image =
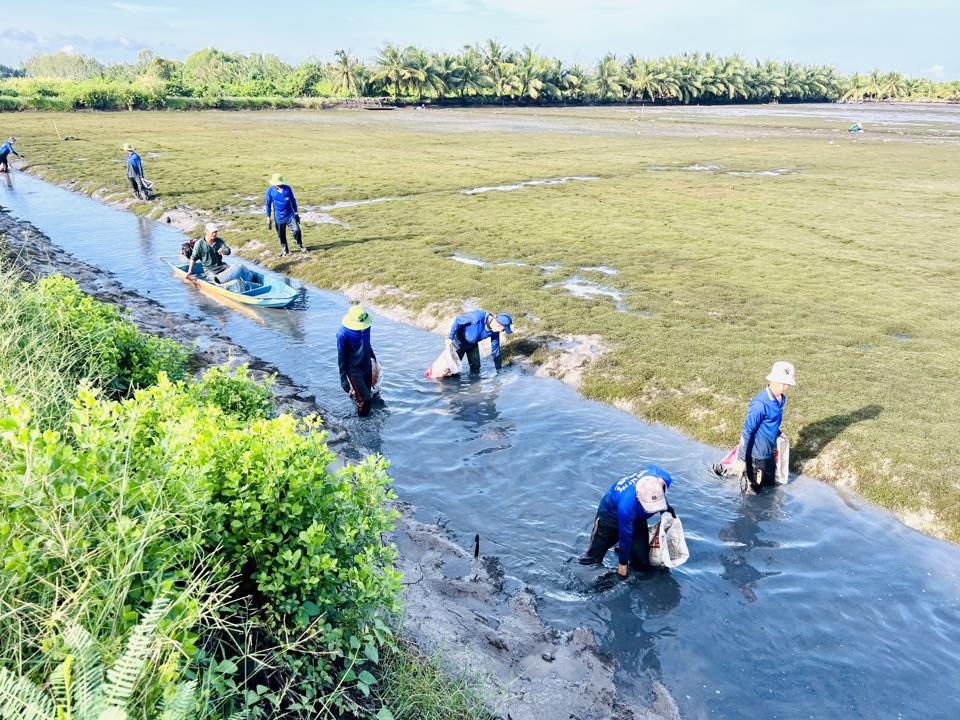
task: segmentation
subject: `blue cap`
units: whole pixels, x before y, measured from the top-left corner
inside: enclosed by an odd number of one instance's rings
[[[511,315],[504,313],[500,313],[502,314],[497,314],[495,318],[497,322],[504,326],[504,331],[508,334],[512,334],[512,319]]]

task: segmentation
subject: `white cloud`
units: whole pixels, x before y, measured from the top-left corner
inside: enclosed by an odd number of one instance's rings
[[[945,78],[945,66],[941,64],[934,64],[933,66],[921,69],[921,74],[936,80],[941,80]]]
[[[129,13],[138,14],[153,14],[169,12],[176,9],[171,7],[127,3],[121,2],[114,2],[110,4],[116,8]]]

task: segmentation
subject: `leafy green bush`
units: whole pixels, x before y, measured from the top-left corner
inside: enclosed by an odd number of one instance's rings
[[[215,405],[228,414],[244,420],[252,420],[271,417],[275,414],[271,390],[272,378],[259,383],[252,380],[249,375],[247,366],[241,365],[232,376],[225,367],[213,367],[206,371],[200,381],[189,386],[191,393],[199,403]]]
[[[42,425],[59,424],[82,379],[117,395],[154,383],[161,371],[178,380],[185,375],[189,351],[173,342],[139,333],[117,308],[100,303],[83,294],[73,280],[59,276],[47,278],[34,285],[24,283],[7,273],[0,270],[0,384],[26,399]]]

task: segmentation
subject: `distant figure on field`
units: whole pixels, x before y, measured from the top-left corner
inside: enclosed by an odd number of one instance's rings
[[[471,373],[479,373],[481,365],[480,359],[479,342],[489,338],[491,342],[491,349],[495,367],[499,371],[502,365],[500,342],[500,332],[512,334],[512,316],[505,313],[494,315],[484,310],[476,310],[458,316],[453,322],[446,344],[453,348],[461,360],[467,355]]]
[[[776,462],[775,455],[782,422],[783,410],[787,400],[785,393],[788,387],[796,386],[796,370],[790,362],[777,361],[767,377],[768,385],[755,396],[750,403],[742,428],[737,460],[731,465],[732,472],[737,475],[746,474],[750,488],[755,492],[765,485],[776,484]]]
[[[848,132],[856,133],[863,132],[863,129],[860,123],[855,123],[848,128]]]
[[[7,141],[0,146],[0,172],[9,172],[8,156],[11,154],[22,157],[14,148],[14,144],[16,143],[16,137],[11,136]]]
[[[302,243],[302,237],[297,202],[290,186],[286,185],[283,176],[275,173],[270,180],[270,185],[265,194],[265,212],[268,219],[268,228],[275,226],[281,249],[281,257],[289,254],[286,231],[290,230],[301,252],[308,252]],[[274,213],[271,219],[271,208]]]
[[[650,465],[638,472],[620,479],[614,483],[600,501],[587,553],[578,561],[582,564],[601,564],[608,550],[618,543],[618,574],[624,577],[628,576],[628,566],[638,569],[649,567],[649,532],[646,520],[653,515],[670,509],[664,494],[671,483],[671,475],[660,466]]]
[[[349,394],[357,406],[358,415],[362,417],[369,415],[374,397],[373,389],[376,383],[374,376],[376,357],[371,345],[370,330],[372,319],[370,315],[361,304],[351,306],[342,319],[342,325],[337,334],[338,362],[342,389]]]
[[[147,182],[144,177],[144,173],[141,158],[132,145],[128,143],[122,146],[122,149],[127,152],[127,176],[135,195],[138,199],[151,200],[151,193]]]

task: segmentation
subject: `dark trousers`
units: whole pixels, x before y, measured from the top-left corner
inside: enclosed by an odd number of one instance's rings
[[[288,252],[287,231],[288,225],[292,229],[294,238],[299,248],[303,248],[302,241],[302,233],[299,225],[294,219],[286,223],[275,223],[276,230],[281,247],[283,252]]]
[[[748,457],[746,464],[746,469],[747,477],[750,483],[754,488],[758,488],[762,486],[770,486],[776,484],[776,462],[774,457],[761,459]]]
[[[8,156],[9,155],[5,154],[0,157],[0,172],[8,172],[9,170],[8,160]]]
[[[362,417],[369,415],[372,405],[373,397],[371,389],[373,384],[372,369],[367,372],[347,372],[347,378],[351,387],[350,394],[357,406],[358,415]]]
[[[480,353],[478,344],[473,344],[467,343],[462,338],[458,337],[454,339],[453,346],[461,362],[465,355],[468,359],[469,367],[471,372],[476,374],[480,373],[481,367]]]
[[[586,554],[578,561],[582,564],[601,564],[606,554],[610,548],[616,545],[619,540],[619,524],[617,519],[611,517],[603,511],[598,510],[596,517],[589,547]],[[635,523],[630,558],[630,565],[635,569],[649,567],[649,533],[646,521],[639,519]]]
[[[129,180],[136,197],[149,200],[150,198],[150,193],[141,176],[129,176],[128,179]]]

